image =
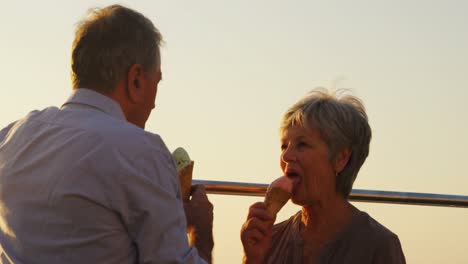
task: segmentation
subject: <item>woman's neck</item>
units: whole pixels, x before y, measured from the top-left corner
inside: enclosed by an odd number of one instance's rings
[[[303,206],[302,211],[302,217],[301,221],[302,231],[303,234],[313,234],[321,236],[324,238],[329,238],[335,234],[348,224],[349,224],[354,213],[359,210],[352,205],[344,198],[340,196],[329,197],[329,198],[314,202],[314,203],[307,206]]]

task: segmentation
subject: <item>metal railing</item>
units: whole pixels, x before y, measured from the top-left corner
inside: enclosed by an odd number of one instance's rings
[[[415,205],[437,206],[452,207],[457,207],[468,208],[468,196],[437,194],[425,193],[405,192],[383,191],[373,190],[353,189],[349,198],[352,201],[396,204]],[[204,185],[208,193],[216,194],[235,195],[258,196],[264,196],[268,185],[255,183],[231,182],[200,180],[194,180],[193,184],[200,184]]]

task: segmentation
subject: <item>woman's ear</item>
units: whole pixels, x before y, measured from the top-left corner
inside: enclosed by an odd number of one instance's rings
[[[350,148],[348,147],[346,147],[337,154],[335,161],[335,169],[336,173],[340,173],[344,168],[347,164],[350,158],[352,152]]]
[[[132,65],[127,74],[127,90],[129,97],[129,98],[132,103],[139,103],[144,100],[145,95],[145,91],[142,86],[142,82],[144,77],[144,73],[143,66],[140,64],[135,64],[133,65]]]

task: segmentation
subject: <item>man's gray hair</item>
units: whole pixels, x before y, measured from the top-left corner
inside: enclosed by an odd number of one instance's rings
[[[314,128],[319,130],[321,136],[328,146],[329,151],[328,155],[331,163],[337,158],[337,154],[346,148],[351,149],[351,154],[348,162],[342,171],[337,175],[336,184],[336,191],[347,198],[351,192],[353,184],[361,167],[368,155],[372,132],[368,122],[368,118],[363,103],[357,97],[347,94],[347,90],[340,89],[334,91],[321,88],[316,88],[299,101],[289,108],[283,116],[279,132],[284,133],[289,127],[298,125],[308,129]]]
[[[114,5],[99,9],[93,9],[88,12],[88,16],[77,25],[72,50],[71,76],[73,88],[87,88],[94,89],[102,93],[110,93],[121,79],[126,80],[126,74],[132,65],[141,63],[146,70],[153,69],[160,66],[160,54],[159,47],[162,41],[162,37],[151,21],[140,13],[128,8],[118,5]]]

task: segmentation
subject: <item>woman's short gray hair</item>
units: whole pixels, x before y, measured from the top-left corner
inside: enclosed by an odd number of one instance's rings
[[[329,160],[334,161],[341,150],[348,148],[351,150],[350,159],[342,171],[337,175],[336,184],[336,191],[347,197],[348,197],[352,189],[353,184],[362,165],[366,159],[369,153],[369,147],[371,139],[371,129],[368,123],[368,118],[363,104],[359,98],[345,93],[348,91],[341,89],[333,91],[322,88],[316,88],[299,101],[289,108],[283,116],[279,132],[284,133],[286,129],[292,126],[298,125],[308,129],[313,128],[318,129],[322,137],[327,144],[329,149]]]
[[[126,77],[126,73],[133,64],[142,64],[145,69],[153,69],[160,66],[160,54],[159,47],[162,41],[162,37],[151,21],[140,13],[128,8],[118,5],[113,5],[100,9],[93,9],[89,11],[88,15],[76,28],[75,37],[72,48],[72,55],[71,76],[73,88],[90,88],[105,93],[111,92],[119,81]]]

